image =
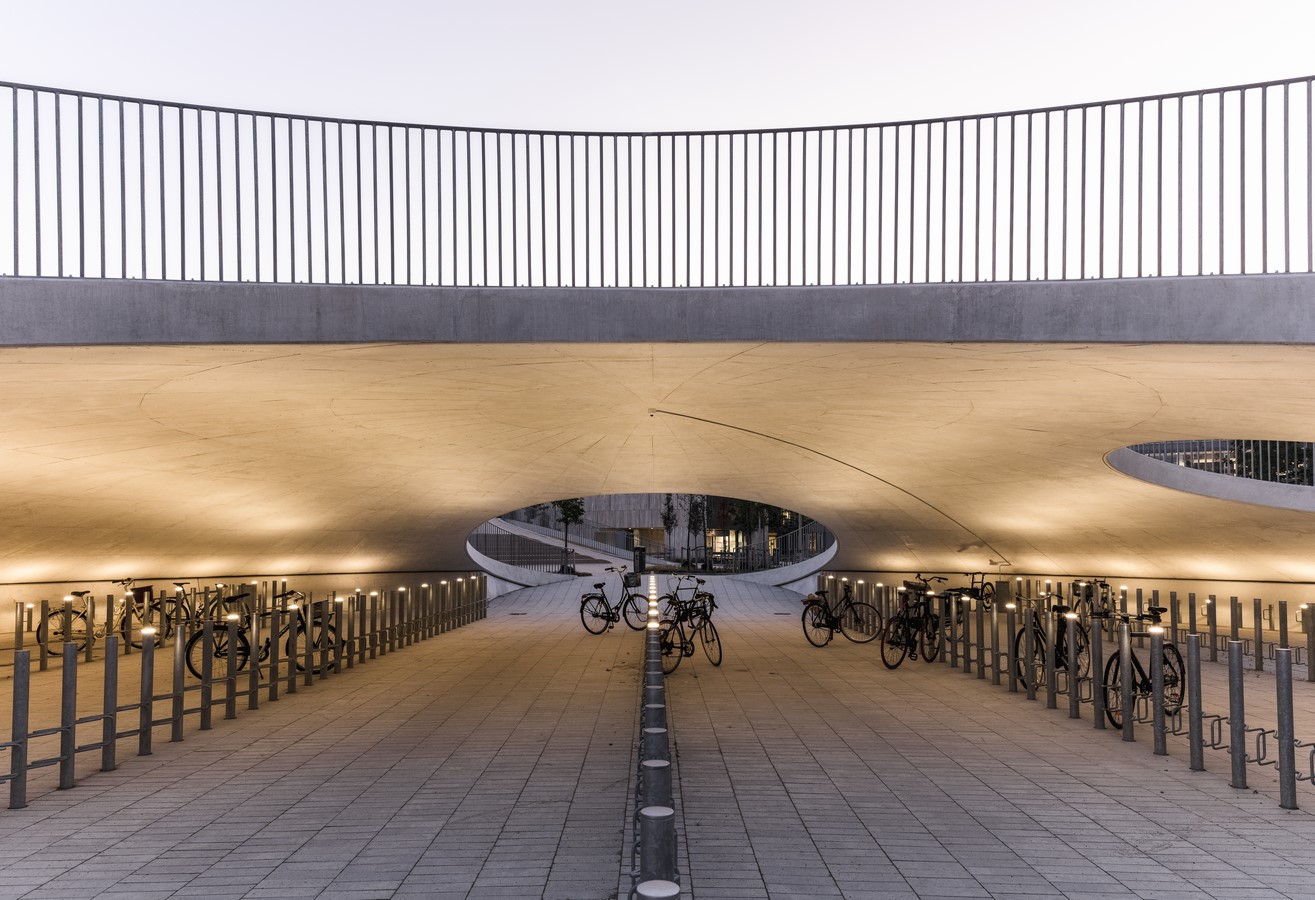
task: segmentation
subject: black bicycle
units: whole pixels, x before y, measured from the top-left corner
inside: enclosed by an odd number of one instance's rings
[[[580,614],[585,629],[592,634],[601,634],[623,619],[632,630],[644,630],[647,618],[647,600],[641,595],[632,591],[640,585],[640,574],[626,572],[626,566],[608,567],[607,571],[622,575],[622,595],[615,606],[611,606],[606,596],[605,582],[594,583],[595,591],[582,594]]]
[[[1063,671],[1075,682],[1090,675],[1090,639],[1085,629],[1080,626],[1080,620],[1069,620],[1066,615],[1073,609],[1069,606],[1056,604],[1049,608],[1057,615],[1053,646],[1056,672]],[[1047,649],[1050,645],[1041,621],[1034,621],[1031,658],[1027,654],[1026,627],[1020,628],[1015,635],[1013,648],[1016,674],[1020,682],[1027,683],[1027,673],[1030,668],[1034,685],[1045,685],[1045,679]],[[1075,658],[1070,662],[1068,635],[1069,627],[1074,629]]]
[[[722,648],[718,632],[712,618],[716,605],[714,596],[709,592],[697,589],[691,598],[683,598],[673,593],[668,601],[667,611],[659,626],[659,643],[664,673],[669,675],[675,671],[684,657],[694,655],[696,637],[710,662],[715,666],[720,666],[723,659]],[[695,579],[700,586],[704,582],[700,579]]]
[[[273,614],[269,611],[254,613],[247,609],[238,614],[237,627],[230,632],[227,620],[220,622],[212,629],[210,653],[212,678],[227,672],[229,656],[233,656],[235,672],[244,671],[253,653],[251,635],[254,621],[259,617],[261,638],[254,650],[258,665],[269,659],[274,640],[282,641],[283,655],[290,659],[298,672],[306,670],[304,660],[293,651],[306,648],[307,642],[316,647],[334,647],[337,643],[337,629],[317,612],[312,616],[306,616],[305,594],[294,590],[272,596],[273,602],[285,605],[287,614],[276,635],[272,633]],[[189,638],[185,648],[185,657],[188,670],[197,678],[203,678],[205,652],[204,631],[200,629]],[[243,602],[249,594],[244,592],[220,598],[219,602],[226,606]],[[315,653],[311,670],[317,675],[320,670],[320,655]],[[335,667],[332,660],[327,664],[330,671]]]
[[[1164,709],[1166,715],[1173,715],[1181,708],[1186,683],[1184,662],[1176,646],[1167,639],[1163,642],[1161,655],[1164,687]],[[1123,728],[1123,673],[1117,648],[1105,665],[1103,680],[1106,719],[1115,728]],[[1132,672],[1128,677],[1131,682],[1134,710],[1138,698],[1151,698],[1153,694],[1152,680],[1147,670],[1150,664],[1149,656],[1145,667],[1134,649],[1130,657]],[[1125,623],[1142,622],[1157,626],[1168,608],[1150,607],[1145,614],[1117,614],[1116,618]],[[1133,632],[1134,637],[1149,636],[1144,632]]]
[[[890,616],[881,632],[881,653],[883,665],[892,670],[898,668],[906,658],[917,659],[920,651],[924,662],[934,661],[940,654],[942,619],[935,609],[934,596],[927,587],[925,579],[917,582],[905,582],[905,589],[899,592],[899,609]],[[920,585],[922,590],[915,589]]]
[[[867,644],[882,634],[883,618],[877,607],[865,602],[853,600],[852,585],[845,581],[841,598],[832,610],[827,598],[827,590],[818,590],[804,599],[805,606],[802,617],[802,625],[805,637],[813,646],[822,647],[831,641],[837,629],[848,641]]]

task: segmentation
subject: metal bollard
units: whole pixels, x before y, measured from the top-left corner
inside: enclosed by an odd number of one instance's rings
[[[641,730],[641,760],[656,759],[670,759],[668,730],[664,727],[646,727]]]
[[[1205,771],[1204,756],[1203,713],[1202,708],[1200,634],[1193,633],[1187,636],[1187,694],[1189,725],[1190,770]]]
[[[14,649],[21,652],[24,648],[23,607],[22,602],[15,602],[15,640]]]
[[[212,726],[212,700],[213,652],[214,646],[213,621],[207,618],[202,625],[202,644],[203,652],[200,694],[200,730],[209,730]]]
[[[1302,617],[1303,627],[1306,637],[1306,658],[1307,682],[1315,682],[1315,609],[1306,604],[1302,604]]]
[[[1123,622],[1119,628],[1119,665],[1121,694],[1122,740],[1130,742],[1135,740],[1134,729],[1135,708],[1132,681],[1133,675],[1132,662],[1131,629],[1129,623]]]
[[[138,742],[138,756],[152,755],[152,744],[154,688],[154,660],[156,628],[152,626],[142,628],[142,651],[140,659],[140,680]]]
[[[663,759],[650,759],[641,762],[641,795],[646,805],[670,805],[672,801],[672,777],[670,761]]]
[[[985,666],[986,662],[984,634],[985,630],[985,613],[981,601],[977,600],[974,605],[976,609],[976,621],[975,626],[976,630],[977,678],[983,680],[986,676]]]
[[[237,679],[237,654],[238,616],[235,614],[227,616],[226,689],[224,719],[229,720],[236,719]]]
[[[1077,659],[1077,636],[1080,625],[1078,613],[1073,612],[1065,613],[1066,625],[1067,651],[1067,683],[1070,718],[1080,718],[1080,685],[1081,675],[1078,668]]]
[[[282,636],[284,605],[284,601],[271,599],[270,620],[269,674],[267,698],[270,702],[279,700],[280,685],[282,678],[281,668]]]
[[[1281,648],[1276,652],[1277,710],[1278,773],[1280,784],[1280,807],[1286,809],[1298,809],[1296,792],[1295,743],[1293,711],[1292,674],[1292,650],[1287,648]]]
[[[318,619],[320,626],[317,636],[319,663],[319,671],[318,676],[320,680],[326,679],[329,671],[330,641],[330,627],[334,621],[331,612],[332,606],[328,598],[324,598],[319,603],[319,614]]]
[[[63,667],[62,676],[59,779],[58,789],[62,790],[71,789],[75,785],[76,737],[77,662],[78,649],[76,643],[66,642],[63,646],[62,663]]]
[[[1235,788],[1247,788],[1246,765],[1246,735],[1243,672],[1243,646],[1240,640],[1232,640],[1228,644],[1230,749],[1232,768],[1232,777],[1231,786]]]
[[[991,605],[991,644],[990,648],[991,656],[992,684],[998,687],[1001,683],[1001,676],[1000,663],[1001,657],[999,643],[999,611],[1000,605],[998,601]]]
[[[1232,596],[1230,599],[1230,640],[1235,641],[1241,641],[1240,629],[1241,627],[1241,604],[1238,597]]]
[[[303,684],[308,687],[314,682],[314,659],[318,642],[314,627],[315,617],[315,602],[312,595],[308,595],[303,603],[302,612],[302,619],[305,629],[303,638],[302,657]]]
[[[957,669],[959,664],[958,657],[958,625],[953,598],[944,602],[946,613],[945,619],[948,625],[948,647],[949,653],[948,664],[951,669]]]
[[[1007,633],[1006,642],[1006,657],[1008,691],[1012,693],[1018,692],[1018,681],[1017,676],[1018,664],[1014,647],[1014,643],[1016,632],[1016,603],[1011,602],[1006,605],[1006,629]]]
[[[640,863],[638,876],[641,884],[654,881],[674,882],[677,876],[677,847],[674,809],[667,805],[652,804],[639,809],[639,833]]]
[[[1218,628],[1216,595],[1210,594],[1207,600],[1207,623],[1209,639],[1210,662],[1218,662]]]
[[[1022,668],[1023,672],[1027,699],[1035,701],[1037,689],[1034,661],[1036,648],[1034,635],[1035,617],[1035,611],[1030,605],[1024,612],[1024,660]]]
[[[116,767],[116,758],[118,702],[118,648],[119,636],[107,634],[103,672],[102,738],[101,745],[101,771],[114,771]]]
[[[185,682],[184,678],[185,650],[185,631],[181,621],[174,633],[174,650],[172,664],[172,684],[170,720],[171,728],[170,742],[181,742],[183,738],[183,722],[185,711]]]
[[[369,656],[371,660],[376,659],[380,653],[379,630],[379,597],[378,592],[371,591],[368,599],[369,609]]]
[[[644,724],[650,727],[663,728],[667,727],[666,707],[664,703],[652,702],[644,704],[642,712]]]
[[[1188,597],[1189,627],[1188,627],[1189,633],[1198,633],[1197,624],[1197,618],[1196,595],[1194,592],[1189,592]]]
[[[248,661],[247,706],[249,710],[259,709],[260,680],[262,664],[260,659],[262,643],[261,623],[266,614],[266,595],[262,592],[252,605],[252,613],[249,620],[250,632],[249,636],[250,642],[248,649],[249,656]]]
[[[1164,692],[1164,668],[1163,664],[1164,642],[1164,628],[1157,626],[1153,626],[1149,629],[1151,637],[1151,646],[1150,673],[1152,685],[1153,725],[1153,754],[1161,756],[1167,755]]]
[[[1057,709],[1058,684],[1058,677],[1056,651],[1056,640],[1057,632],[1056,615],[1052,609],[1045,613],[1045,621],[1046,625],[1044,654],[1047,702],[1047,709]]]
[[[289,604],[288,610],[287,643],[288,669],[285,688],[287,694],[297,693],[297,670],[300,657],[300,638],[301,630],[297,627],[298,621],[297,617],[302,615],[300,606]]]
[[[1170,591],[1169,596],[1170,626],[1170,631],[1171,641],[1176,644],[1180,641],[1180,617],[1178,605],[1177,591]]]
[[[1105,712],[1106,702],[1103,680],[1104,671],[1103,640],[1104,622],[1102,618],[1093,616],[1089,622],[1090,638],[1090,657],[1092,689],[1093,727],[1098,730],[1106,730]]]
[[[15,652],[12,682],[12,700],[9,799],[9,809],[21,809],[27,806],[26,791],[30,706],[30,651],[20,650]]]
[[[1264,629],[1261,598],[1254,598],[1254,628],[1255,671],[1264,671]]]
[[[49,604],[47,600],[42,600],[40,604],[40,624],[41,638],[38,642],[38,666],[40,671],[48,670],[50,652],[49,647],[50,638],[49,619]]]
[[[95,642],[95,632],[97,605],[95,599],[88,595],[86,599],[85,616],[86,633],[85,638],[85,645],[83,649],[84,662],[88,663],[92,662]],[[109,603],[113,603],[112,596]]]
[[[1278,600],[1279,620],[1279,631],[1278,644],[1279,648],[1289,648],[1288,605],[1286,600]]]

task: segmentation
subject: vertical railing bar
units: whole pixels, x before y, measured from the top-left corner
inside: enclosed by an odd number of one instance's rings
[[[877,284],[884,283],[884,208],[885,169],[884,164],[884,135],[886,130],[884,126],[878,126],[878,160],[877,179],[878,183],[877,200],[877,243],[876,247],[877,259]],[[962,229],[962,214],[960,210],[960,229]]]
[[[1156,234],[1156,277],[1163,276],[1163,121],[1164,107],[1163,98],[1158,98],[1157,103],[1156,122],[1157,126],[1156,145],[1156,219],[1157,223]]]
[[[1043,280],[1049,279],[1050,267],[1049,251],[1051,230],[1050,226],[1051,162],[1051,154],[1052,115],[1048,112],[1044,114],[1045,133],[1043,149],[1044,156],[1043,177],[1043,206],[1042,217],[1043,239],[1042,252],[1043,256],[1041,276]]]
[[[1025,240],[1026,252],[1025,266],[1026,270],[1026,280],[1032,280],[1033,214],[1033,155],[1032,124],[1034,114],[1028,112],[1026,120],[1026,229],[1026,236]]]
[[[1068,224],[1069,164],[1069,110],[1062,110],[1061,153],[1061,238],[1060,244],[1061,256],[1060,276],[1062,280],[1067,280],[1068,250],[1067,246]]]
[[[683,138],[685,157],[685,238],[686,260],[685,287],[692,287],[692,224],[691,195],[692,187],[690,174],[691,154],[690,150],[691,136],[686,134]],[[704,136],[700,136],[700,201],[701,211],[704,203],[703,161],[702,156]],[[675,286],[674,263],[674,251],[675,207],[673,198],[673,286]],[[674,136],[673,138],[673,164],[672,179],[674,192],[675,172]],[[701,255],[701,286],[705,277],[702,270],[702,252]],[[701,239],[705,236],[701,230]]]
[[[1137,103],[1137,135],[1138,139],[1137,154],[1137,222],[1136,231],[1137,253],[1137,265],[1136,276],[1141,277],[1145,276],[1144,261],[1144,177],[1145,167],[1144,114],[1145,104],[1140,99]]]
[[[61,277],[65,274],[63,260],[63,232],[62,176],[63,164],[61,137],[61,112],[62,108],[61,94],[54,94],[56,146],[54,163],[56,186],[56,213],[57,259],[56,274]]]
[[[1106,161],[1107,151],[1106,116],[1108,107],[1105,103],[1100,106],[1099,135],[1099,161],[1098,238],[1098,277],[1103,279],[1105,275],[1105,249],[1106,227],[1105,223],[1106,199]]]
[[[1204,275],[1204,177],[1205,173],[1204,144],[1205,131],[1204,124],[1204,93],[1197,94],[1197,157],[1196,161],[1197,173],[1197,194],[1196,198],[1197,210],[1197,275]]]
[[[1225,143],[1225,102],[1226,92],[1220,90],[1218,94],[1219,100],[1218,126],[1219,132],[1219,151],[1217,165],[1218,169],[1219,193],[1218,215],[1219,219],[1218,234],[1219,239],[1218,274],[1225,275]]]
[[[19,162],[20,158],[19,147],[19,94],[17,86],[11,86],[12,142],[13,208],[13,273],[16,277],[20,275],[20,199]]]
[[[99,273],[101,278],[106,278],[106,215],[105,204],[107,191],[105,181],[105,137],[104,130],[105,102],[104,98],[98,98],[97,105],[98,165],[98,192],[99,256]]]
[[[85,102],[83,97],[74,95],[77,106],[77,150],[78,168],[77,172],[78,208],[78,251],[79,277],[86,277],[85,258],[85,166],[84,113]]]
[[[1261,136],[1260,161],[1261,183],[1260,187],[1261,195],[1261,265],[1260,270],[1262,274],[1268,272],[1268,100],[1269,92],[1268,88],[1261,88],[1260,98],[1261,102]]]
[[[913,123],[910,127],[910,140],[909,171],[910,175],[909,206],[909,265],[908,282],[913,283],[915,279],[916,216],[916,186],[917,164],[917,138],[918,130],[917,125]]]
[[[457,192],[457,153],[456,128],[450,130],[450,162],[451,228],[453,257],[452,262],[452,281],[454,287],[459,284],[458,215]]]
[[[40,162],[41,158],[40,139],[40,92],[35,90],[32,92],[33,102],[33,154],[34,176],[34,223],[35,227],[34,242],[36,268],[35,273],[39,278],[43,273],[42,260],[43,238],[41,226],[41,183]],[[39,655],[44,660],[45,656],[44,652]]]
[[[793,239],[793,132],[788,132],[786,136],[787,140],[787,153],[786,184],[787,192],[786,215],[786,247],[787,251],[786,266],[786,285],[792,285]]]
[[[1087,224],[1088,170],[1089,116],[1090,108],[1084,107],[1081,112],[1081,139],[1079,213],[1079,280],[1086,279]]]
[[[1125,162],[1127,138],[1126,133],[1126,103],[1120,102],[1119,107],[1119,119],[1118,138],[1119,148],[1118,171],[1118,208],[1117,212],[1118,228],[1116,277],[1123,278],[1125,269],[1125,179],[1126,171]]]
[[[428,179],[427,152],[427,134],[429,130],[422,128],[419,133],[420,147],[420,175],[421,263],[421,285],[428,285],[428,241],[427,237],[428,207],[427,203],[428,199],[427,183]]]
[[[1183,212],[1184,208],[1183,191],[1183,154],[1184,130],[1183,126],[1184,112],[1184,97],[1178,97],[1176,132],[1177,170],[1176,184],[1177,204],[1176,239],[1176,260],[1175,275],[1183,276]]]
[[[387,155],[388,233],[388,253],[389,271],[387,284],[397,284],[396,217],[396,193],[397,189],[394,144],[395,126],[389,125],[386,130],[387,138]],[[487,268],[486,270],[485,284],[487,284]]]
[[[539,164],[540,210],[541,278],[542,286],[546,287],[548,283],[546,270],[547,264],[546,237],[547,226],[546,207],[546,161],[544,145],[544,136],[541,132],[538,136],[539,152]],[[633,286],[633,257],[631,261],[632,269],[631,286]]]
[[[321,119],[320,124],[321,173],[321,205],[323,261],[323,278],[322,283],[327,284],[331,283],[330,240],[330,218],[327,146],[327,122]]]
[[[932,126],[929,122],[925,127],[926,133],[926,153],[924,207],[924,283],[931,283],[931,249],[932,185],[933,156],[932,145]]]

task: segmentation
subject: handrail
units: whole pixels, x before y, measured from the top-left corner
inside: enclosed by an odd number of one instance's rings
[[[1132,445],[1128,449],[1147,457],[1184,467],[1222,475],[1288,485],[1315,486],[1315,444],[1308,442],[1244,439],[1211,439],[1150,442]]]
[[[1312,112],[1315,76],[1225,87],[994,113],[874,123],[751,130],[639,132],[547,131],[371,121],[198,105],[0,81],[0,276],[471,287],[761,287],[980,282],[1315,272]]]

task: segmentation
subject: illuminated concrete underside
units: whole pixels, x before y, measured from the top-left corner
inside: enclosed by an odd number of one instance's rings
[[[968,571],[1006,557],[1016,571],[1315,580],[1312,515],[1175,492],[1120,475],[1105,464],[1105,454],[1132,443],[1233,434],[1308,441],[1315,400],[1315,347],[1274,345],[835,343],[773,343],[409,344],[0,348],[0,477],[6,509],[0,529],[0,581],[282,572],[401,570],[464,567],[464,535],[478,523],[509,509],[564,496],[645,491],[696,491],[762,500],[817,516],[839,535],[837,567]]]

